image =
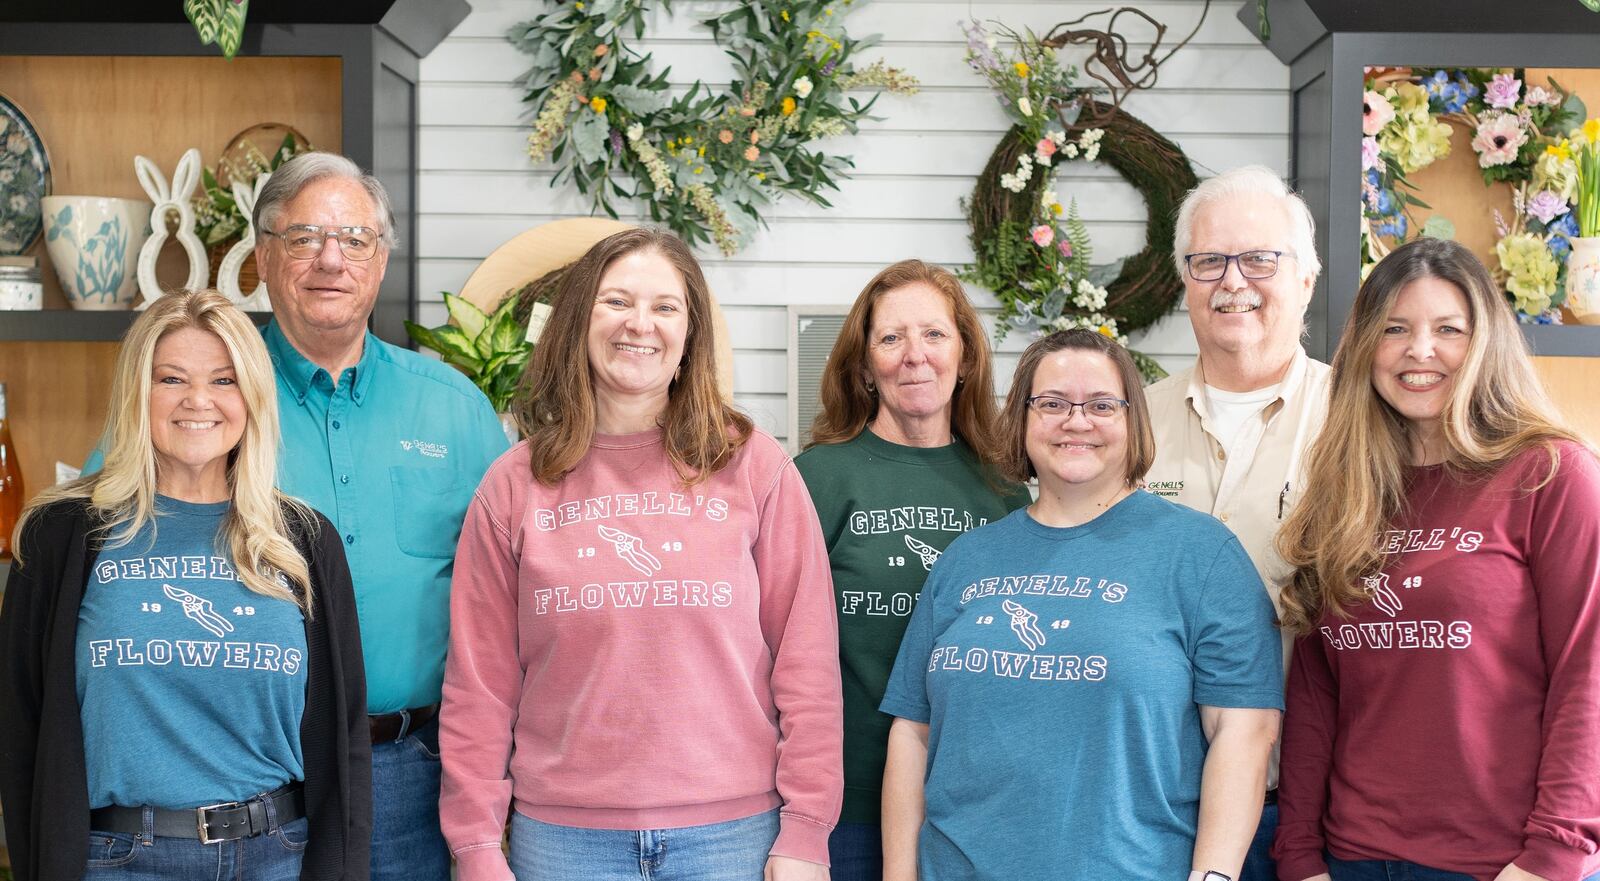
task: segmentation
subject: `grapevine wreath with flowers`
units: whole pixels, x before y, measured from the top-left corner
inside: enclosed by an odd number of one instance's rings
[[[669,89],[666,70],[652,73],[651,57],[628,47],[624,35],[642,36],[651,4],[638,0],[580,0],[557,3],[549,12],[512,28],[507,37],[534,61],[521,81],[534,116],[527,152],[534,162],[549,158],[558,168],[552,187],[570,180],[597,208],[617,218],[614,200],[640,200],[651,216],[693,244],[710,240],[727,256],[738,252],[762,219],[762,212],[785,193],[828,207],[824,193],[854,164],[848,157],[816,150],[814,141],[855,132],[882,92],[909,95],[917,91],[916,79],[879,61],[858,69],[852,59],[871,42],[849,37],[841,21],[857,0],[752,0],[702,22],[733,63],[732,81],[723,92],[696,80],[686,91]],[[863,103],[847,92],[877,92]]]
[[[1055,57],[1066,36],[1088,34],[1114,42],[1121,39],[1106,32],[1068,31],[1044,38],[1002,30],[1010,45],[1008,51],[979,23],[966,24],[968,65],[987,79],[1013,123],[991,155],[966,206],[976,262],[964,273],[967,279],[993,291],[1002,305],[995,336],[1002,340],[1012,329],[1037,333],[1079,327],[1094,329],[1125,344],[1129,333],[1150,325],[1176,307],[1184,292],[1171,252],[1177,206],[1198,180],[1181,148],[1117,106],[1095,100],[1096,90],[1076,85],[1077,70]],[[1115,169],[1144,196],[1148,210],[1146,248],[1126,260],[1107,266],[1091,266],[1091,239],[1072,199],[1065,206],[1051,184],[1052,169],[1064,161],[1099,159]],[[1167,375],[1151,357],[1132,352],[1147,381]]]

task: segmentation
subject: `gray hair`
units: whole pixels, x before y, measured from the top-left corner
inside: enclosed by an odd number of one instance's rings
[[[363,187],[373,202],[383,227],[379,232],[382,241],[391,252],[398,246],[392,205],[385,188],[376,177],[364,173],[356,163],[342,155],[319,151],[312,151],[295,156],[273,171],[255,204],[252,221],[256,230],[271,229],[276,226],[282,207],[297,196],[305,187],[318,180],[329,178],[342,178],[355,181]]]
[[[1174,239],[1174,259],[1180,278],[1186,277],[1185,254],[1189,251],[1195,215],[1200,206],[1223,198],[1241,195],[1260,195],[1278,198],[1284,205],[1290,222],[1289,245],[1299,264],[1302,278],[1316,279],[1322,268],[1315,247],[1315,229],[1313,217],[1306,203],[1273,171],[1262,165],[1250,165],[1229,170],[1202,182],[1187,194],[1178,211]]]

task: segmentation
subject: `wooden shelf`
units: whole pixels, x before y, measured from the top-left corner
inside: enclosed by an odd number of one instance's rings
[[[36,311],[0,312],[0,342],[39,341],[85,342],[92,341],[119,341],[139,313],[133,310],[79,311],[68,309],[48,309]],[[272,317],[272,312],[246,312],[248,316],[259,326],[266,324]]]

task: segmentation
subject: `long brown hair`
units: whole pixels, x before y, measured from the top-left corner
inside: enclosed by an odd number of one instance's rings
[[[1069,349],[1098,352],[1106,356],[1116,369],[1127,399],[1126,417],[1128,421],[1125,479],[1128,486],[1138,485],[1153,464],[1155,445],[1148,405],[1139,371],[1129,352],[1116,341],[1098,332],[1083,327],[1055,332],[1029,345],[1020,358],[1001,414],[1000,435],[1003,446],[999,466],[1002,476],[1015,482],[1023,482],[1038,476],[1026,449],[1028,426],[1028,402],[1039,365],[1050,354]]]
[[[685,285],[689,324],[680,371],[668,390],[668,402],[661,419],[666,453],[684,484],[701,483],[727,464],[753,431],[751,420],[722,399],[718,386],[710,295],[701,268],[684,242],[669,232],[644,227],[617,232],[595,244],[567,271],[552,301],[552,313],[524,373],[512,413],[528,442],[533,477],[544,485],[554,485],[586,456],[595,434],[596,406],[587,348],[587,337],[595,299],[605,270],[618,259],[637,252],[658,253],[680,273]]]
[[[928,284],[940,292],[948,302],[962,346],[959,381],[951,399],[951,431],[971,449],[980,462],[992,465],[998,461],[1000,449],[997,442],[991,354],[983,326],[959,279],[944,268],[913,258],[892,264],[874,276],[856,298],[827,361],[819,391],[820,410],[814,421],[809,446],[843,443],[855,438],[877,414],[879,403],[876,390],[867,384],[869,337],[875,304],[887,293],[917,283]]]
[[[1411,458],[1410,422],[1380,397],[1372,383],[1372,365],[1391,311],[1402,290],[1417,279],[1446,280],[1464,293],[1469,306],[1470,334],[1467,351],[1440,416],[1446,445],[1445,467],[1462,478],[1487,477],[1530,446],[1544,445],[1551,455],[1547,482],[1560,462],[1555,440],[1588,444],[1563,424],[1534,370],[1525,341],[1505,301],[1482,263],[1468,250],[1455,242],[1425,238],[1400,246],[1377,266],[1359,291],[1334,358],[1328,419],[1309,453],[1304,498],[1279,531],[1279,552],[1296,571],[1282,595],[1282,626],[1299,634],[1307,634],[1326,613],[1349,617],[1348,609],[1364,600],[1359,578],[1376,573],[1386,562],[1375,537],[1404,510],[1405,469]]]
[[[121,344],[111,380],[110,404],[101,443],[105,454],[103,468],[92,475],[41,491],[29,501],[16,528],[18,539],[32,516],[50,503],[65,499],[82,499],[98,523],[93,534],[108,547],[121,547],[132,541],[146,524],[160,521],[155,510],[160,466],[150,427],[150,402],[155,351],[161,339],[178,330],[193,328],[214,334],[227,349],[248,417],[238,444],[228,455],[226,474],[230,502],[216,541],[219,551],[225,549],[246,588],[256,593],[298,604],[308,618],[312,615],[312,588],[307,561],[301,555],[291,536],[315,532],[317,521],[313,511],[275,488],[280,437],[274,372],[262,336],[243,313],[218,292],[180,290],[161,295],[132,323]],[[299,594],[278,579],[279,575],[300,588]],[[23,564],[20,544],[16,544],[18,566]]]

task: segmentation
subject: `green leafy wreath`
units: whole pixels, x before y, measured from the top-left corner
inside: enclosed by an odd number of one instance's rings
[[[733,82],[720,94],[699,80],[674,98],[664,71],[652,74],[651,55],[640,55],[624,43],[624,33],[642,37],[649,5],[641,0],[589,0],[567,3],[511,29],[507,38],[534,61],[521,81],[534,116],[527,151],[534,162],[549,157],[558,168],[552,187],[571,181],[598,209],[618,217],[614,200],[641,200],[653,221],[663,223],[692,244],[710,240],[727,256],[740,250],[774,199],[789,193],[828,208],[824,195],[854,165],[848,157],[811,149],[812,141],[855,132],[879,96],[862,101],[845,93],[854,90],[914,94],[916,79],[879,61],[858,70],[851,59],[871,41],[849,38],[840,21],[856,0],[753,0],[702,22],[733,63]]]
[[[976,261],[964,277],[993,291],[1003,306],[996,332],[1000,339],[1013,330],[1042,331],[1088,326],[1127,344],[1126,334],[1146,327],[1171,311],[1183,297],[1183,283],[1175,268],[1171,249],[1177,206],[1199,180],[1179,147],[1135,117],[1093,98],[1091,90],[1075,86],[1076,70],[1057,61],[1055,47],[1031,34],[1005,33],[1015,48],[1003,57],[997,53],[997,40],[975,22],[967,26],[969,64],[987,79],[1014,122],[992,153],[966,206]],[[1144,197],[1147,207],[1146,248],[1125,260],[1104,266],[1092,266],[1088,229],[1077,216],[1075,201],[1064,207],[1049,185],[1052,166],[1071,159],[1100,160],[1115,169]],[[1149,356],[1133,353],[1147,380],[1165,376],[1165,371]]]

